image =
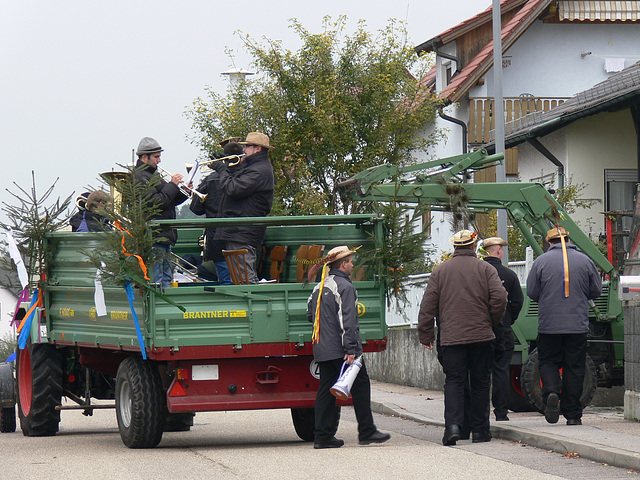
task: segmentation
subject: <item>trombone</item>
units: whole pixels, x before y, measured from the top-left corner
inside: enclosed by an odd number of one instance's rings
[[[179,191],[191,199],[195,195],[200,199],[203,203],[207,197],[207,194],[203,194],[199,192],[195,189],[190,188],[182,182],[178,185]],[[158,165],[156,168],[163,177],[165,181],[170,182],[173,175],[169,172]]]
[[[212,158],[206,161],[200,162],[199,167],[208,167],[212,164],[219,161],[236,160],[235,162],[229,164],[228,166],[231,167],[239,164],[246,155],[245,153],[238,155],[229,155],[224,157],[218,158]],[[186,163],[185,164],[186,169],[188,174],[195,165]]]

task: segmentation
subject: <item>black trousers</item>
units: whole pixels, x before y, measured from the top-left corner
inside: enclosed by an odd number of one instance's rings
[[[315,404],[315,441],[321,443],[326,442],[334,436],[334,431],[337,420],[336,407],[336,398],[331,394],[330,389],[337,380],[343,363],[342,358],[319,363],[320,381]],[[370,380],[363,359],[361,358],[362,367],[353,384],[350,393],[353,399],[353,404],[358,426],[359,438],[371,436],[376,430],[370,406],[371,393]]]
[[[469,382],[470,397],[469,414],[469,425],[472,432],[480,433],[489,429],[490,389],[490,381],[492,341],[469,344],[448,346],[442,346],[442,363],[445,376],[445,428],[455,424],[461,427],[465,424],[465,382]]]
[[[545,334],[539,333],[537,343],[540,376],[542,383],[542,396],[545,403],[549,394],[554,392],[560,396],[560,412],[568,419],[579,419],[582,415],[583,408],[580,400],[583,392],[583,385],[586,367],[587,334]],[[559,370],[561,367],[563,371],[561,378]]]
[[[494,410],[495,417],[507,415],[509,402],[510,388],[510,380],[509,376],[511,360],[513,355],[514,348],[504,350],[496,349],[493,351],[492,372],[492,402]]]

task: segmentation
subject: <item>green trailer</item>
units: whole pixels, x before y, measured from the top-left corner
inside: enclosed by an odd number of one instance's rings
[[[315,283],[299,282],[296,273],[299,262],[295,255],[301,245],[321,245],[327,250],[339,245],[363,246],[363,251],[383,243],[383,220],[374,215],[353,215],[162,221],[179,229],[175,253],[199,255],[198,238],[205,227],[242,223],[267,225],[260,276],[268,279],[271,265],[268,252],[277,247],[287,246],[279,283],[221,286],[211,282],[187,282],[165,289],[166,300],[147,290],[134,291],[133,311],[123,287],[103,284],[106,315],[98,316],[96,309],[96,269],[89,260],[88,253],[101,247],[101,233],[53,233],[47,237],[47,247],[52,253],[44,272],[43,305],[32,323],[27,347],[17,353],[17,401],[20,424],[25,436],[55,435],[60,421],[60,408],[78,408],[90,414],[96,408],[115,407],[122,440],[128,447],[151,447],[159,444],[164,430],[189,430],[196,412],[224,410],[290,408],[296,433],[305,441],[313,440],[314,417],[313,409],[319,376],[312,356],[312,326],[306,316],[307,300]],[[385,283],[377,265],[358,265],[359,320],[365,351],[374,352],[386,348]],[[77,404],[70,407],[60,406],[63,395]],[[136,328],[136,316],[142,334],[139,338]],[[92,402],[91,398],[116,402]]]

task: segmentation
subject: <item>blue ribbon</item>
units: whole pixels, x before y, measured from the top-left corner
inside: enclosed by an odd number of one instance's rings
[[[134,292],[130,282],[125,283],[125,288],[132,313],[139,343],[140,348],[143,359],[145,360],[147,359],[145,345],[140,326],[138,318],[133,305],[134,296]]]
[[[20,350],[25,349],[30,334],[32,322],[36,312],[38,308],[34,308],[34,309],[26,320],[24,325],[20,333],[18,345]],[[37,287],[34,291],[29,309],[37,302],[38,298],[38,291]]]

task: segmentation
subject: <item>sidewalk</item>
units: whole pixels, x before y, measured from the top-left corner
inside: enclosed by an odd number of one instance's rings
[[[634,469],[640,471],[640,422],[624,420],[622,408],[610,408],[586,407],[582,418],[583,426],[567,426],[562,415],[557,424],[548,424],[542,415],[536,412],[509,412],[510,422],[495,422],[491,413],[491,431],[494,437],[518,442],[546,450],[550,450],[563,454],[569,452],[575,453],[584,458],[622,468]],[[372,381],[372,410],[377,413],[392,415],[423,423],[444,426],[444,393],[440,391],[430,391],[417,388]]]

